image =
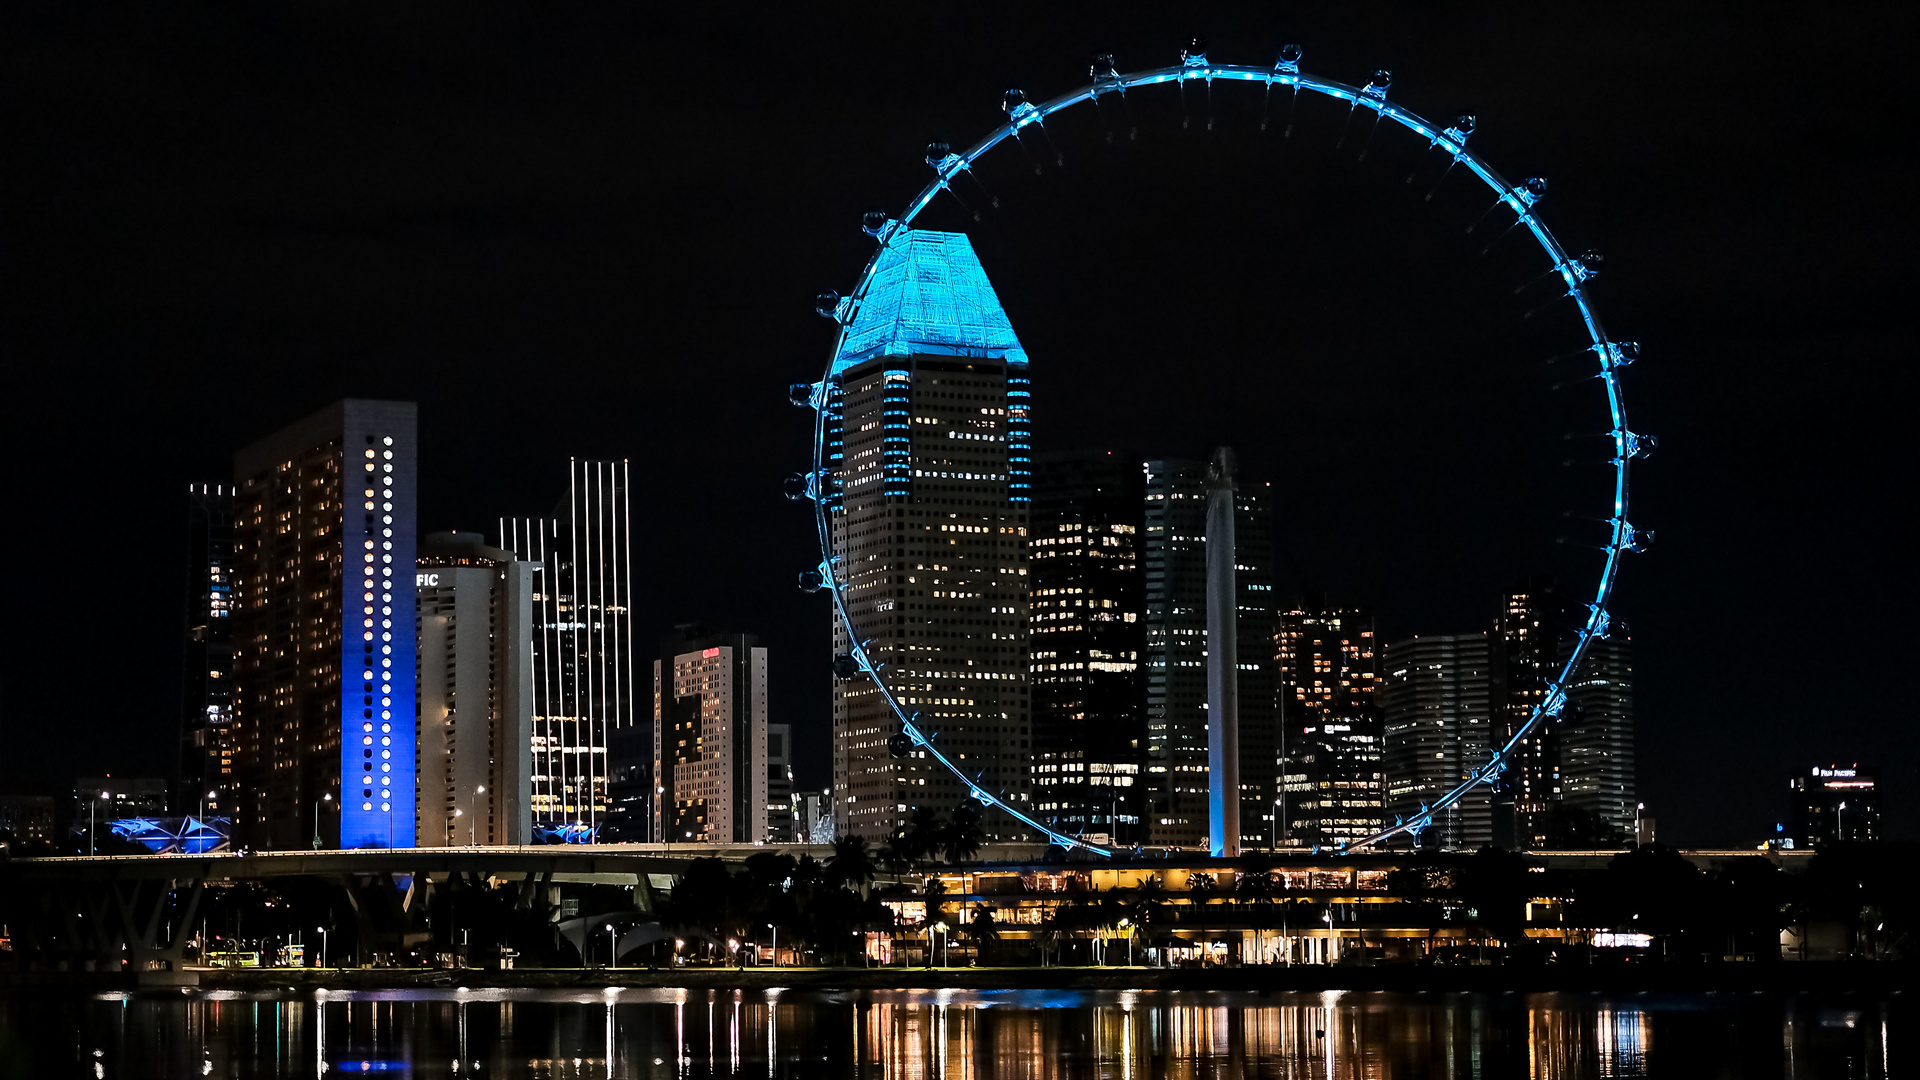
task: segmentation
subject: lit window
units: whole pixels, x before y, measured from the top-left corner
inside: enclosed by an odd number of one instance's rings
[[[392,437],[388,436],[389,437],[384,437],[383,441],[384,445],[389,446],[393,445],[393,441]]]
[[[371,802],[363,802],[362,811],[370,811],[374,808]]]
[[[381,810],[384,812],[390,812],[391,808],[390,803],[383,802],[381,805]]]

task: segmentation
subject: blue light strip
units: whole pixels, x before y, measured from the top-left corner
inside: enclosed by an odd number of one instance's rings
[[[1623,552],[1640,548],[1638,536],[1627,520],[1630,440],[1618,370],[1630,362],[1619,344],[1609,340],[1583,287],[1591,272],[1567,252],[1532,211],[1536,195],[1509,183],[1466,144],[1468,133],[1457,127],[1442,128],[1385,99],[1384,87],[1361,88],[1300,74],[1290,62],[1276,68],[1215,64],[1196,56],[1183,65],[1101,79],[1038,106],[1023,107],[966,151],[946,155],[934,164],[936,178],[912,199],[900,217],[873,231],[880,246],[863,270],[858,287],[846,298],[825,383],[831,387],[879,268],[902,262],[902,244],[919,214],[981,155],[1024,127],[1074,105],[1133,88],[1195,80],[1235,80],[1305,90],[1369,109],[1417,134],[1478,177],[1524,224],[1565,284],[1591,340],[1607,395],[1615,442],[1613,515],[1603,571],[1589,607],[1590,614],[1568,659],[1528,719],[1478,770],[1415,817],[1341,849],[1363,849],[1403,833],[1417,834],[1479,784],[1489,782],[1505,769],[1510,754],[1538,725],[1563,711],[1567,686],[1594,639],[1605,636],[1609,602]],[[977,801],[1000,808],[1060,845],[1109,854],[1103,849],[1049,830],[979,787],[932,746],[885,685],[853,627],[831,553],[827,511],[838,500],[828,496],[815,502],[817,527],[823,558],[820,571],[853,647],[852,655],[878,688],[910,738],[963,781]],[[816,395],[815,472],[828,467],[828,411],[821,395]],[[1026,470],[1011,466],[1020,501],[1029,498]]]

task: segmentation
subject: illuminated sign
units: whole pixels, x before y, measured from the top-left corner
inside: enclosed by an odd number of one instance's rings
[[[721,650],[717,648],[708,648],[703,651],[702,656],[703,659],[709,659],[719,657]]]
[[[439,577],[438,573],[416,573],[416,587],[434,587],[438,585]]]
[[[1851,778],[1856,775],[1855,769],[1832,769],[1814,768],[1813,775],[1817,777]]]

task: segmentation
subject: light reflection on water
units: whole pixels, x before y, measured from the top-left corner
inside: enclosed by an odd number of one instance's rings
[[[1842,1004],[1764,995],[1423,994],[992,991],[468,990],[447,989],[261,994],[231,992],[0,997],[0,1077],[54,1075],[113,1077],[526,1077],[557,1078],[856,1077],[874,1080],[962,1080],[1012,1078],[1256,1077],[1295,1080],[1414,1077],[1538,1079],[1647,1076],[1897,1076],[1904,997],[1849,999]]]

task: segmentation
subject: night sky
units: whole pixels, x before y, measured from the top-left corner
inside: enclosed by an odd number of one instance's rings
[[[1896,524],[1915,487],[1899,448],[1913,394],[1912,197],[1910,7],[1475,5],[1471,16],[1415,4],[1341,12],[1248,5],[930,5],[662,15],[641,4],[542,9],[479,4],[69,5],[38,2],[0,13],[9,271],[3,334],[14,587],[0,660],[0,781],[57,786],[78,773],[162,774],[177,736],[186,484],[229,481],[237,448],[343,395],[420,402],[422,529],[493,530],[499,515],[549,512],[571,456],[635,462],[642,634],[693,621],[761,634],[771,649],[775,718],[797,725],[803,785],[827,783],[827,604],[790,584],[815,559],[809,515],[779,497],[778,480],[807,461],[808,417],[784,402],[787,382],[818,378],[832,338],[811,297],[851,286],[872,245],[857,226],[867,207],[898,208],[925,183],[928,137],[969,144],[995,124],[1008,86],[1042,100],[1081,84],[1096,48],[1128,71],[1172,64],[1196,32],[1217,61],[1270,64],[1283,40],[1303,43],[1306,71],[1353,84],[1390,67],[1393,99],[1433,119],[1477,111],[1473,145],[1510,179],[1548,178],[1541,215],[1569,249],[1607,257],[1593,291],[1610,332],[1645,347],[1626,379],[1631,425],[1662,440],[1635,478],[1633,521],[1659,540],[1625,569],[1615,607],[1636,646],[1642,796],[1675,843],[1753,843],[1785,816],[1788,770],[1822,762],[1879,764],[1893,835],[1917,835],[1911,527]],[[1220,84],[1212,102],[1163,87],[1057,117],[1046,136],[992,152],[965,194],[982,221],[943,199],[919,224],[969,231],[1032,358],[1039,449],[1108,446],[1193,458],[1229,441],[1277,504],[1282,598],[1310,590],[1374,606],[1386,637],[1482,629],[1502,588],[1540,572],[1589,588],[1606,517],[1605,414],[1589,360],[1547,360],[1583,344],[1537,250],[1475,219],[1491,199],[1456,170],[1420,140],[1320,97],[1273,101],[1265,132],[1259,90]]]

